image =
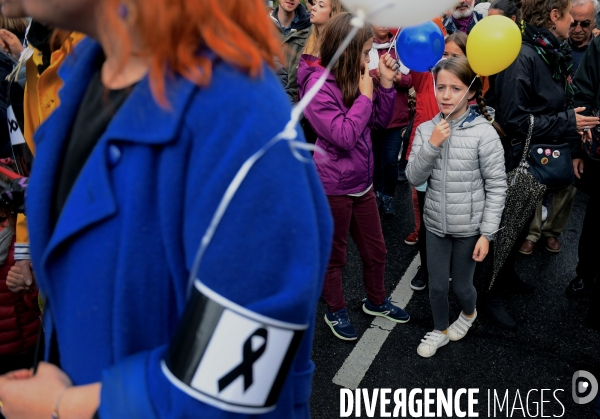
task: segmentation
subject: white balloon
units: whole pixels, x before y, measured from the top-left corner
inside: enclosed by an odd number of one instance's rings
[[[400,27],[417,25],[441,15],[456,5],[459,0],[350,0],[341,0],[346,9],[356,15],[366,15],[368,22],[379,26],[396,28]]]

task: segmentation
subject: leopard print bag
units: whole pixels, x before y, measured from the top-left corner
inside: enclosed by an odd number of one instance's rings
[[[508,189],[499,231],[497,232],[494,245],[494,257],[492,278],[489,287],[491,289],[498,274],[526,223],[531,217],[542,199],[547,187],[539,182],[528,170],[528,164],[526,160],[528,154],[534,123],[534,117],[530,114],[530,123],[521,161],[518,167],[514,169],[507,174]]]

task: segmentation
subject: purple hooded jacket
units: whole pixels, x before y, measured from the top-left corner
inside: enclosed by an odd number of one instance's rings
[[[396,94],[394,87],[387,89],[380,86],[375,92],[373,101],[363,95],[359,95],[350,109],[344,106],[342,93],[331,73],[322,88],[305,110],[305,115],[318,137],[316,145],[325,152],[325,156],[317,152],[314,156],[317,170],[327,195],[346,195],[365,191],[373,182],[373,159],[371,138],[370,133],[371,129],[383,129],[387,127],[392,117]],[[318,58],[306,54],[301,57],[298,72],[299,93],[301,98],[314,85],[325,70],[321,65]]]

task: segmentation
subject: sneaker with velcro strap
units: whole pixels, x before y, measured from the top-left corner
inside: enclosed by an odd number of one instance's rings
[[[428,332],[422,340],[420,345],[418,346],[417,351],[418,354],[423,357],[428,358],[432,356],[436,353],[438,349],[448,344],[449,340],[448,335],[436,330]]]
[[[466,318],[461,311],[461,313],[458,318],[448,329],[448,336],[449,340],[453,341],[457,341],[465,337],[472,325],[477,316],[476,310],[472,318]]]
[[[328,325],[335,336],[342,340],[352,341],[357,339],[357,333],[354,327],[351,323],[349,319],[348,313],[346,308],[333,312],[327,311],[325,315],[325,321]]]
[[[388,297],[387,297],[382,305],[375,305],[371,304],[367,298],[363,299],[363,303],[362,308],[365,313],[375,316],[383,317],[391,321],[398,323],[405,323],[409,321],[410,317],[402,308],[398,307],[392,303]]]

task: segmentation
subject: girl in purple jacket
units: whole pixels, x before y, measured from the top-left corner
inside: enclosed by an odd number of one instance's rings
[[[357,340],[357,333],[349,320],[342,288],[342,272],[346,262],[347,235],[349,231],[358,247],[363,263],[363,277],[367,298],[363,300],[362,310],[367,314],[384,317],[395,322],[403,323],[409,321],[409,315],[400,308],[393,305],[386,296],[384,284],[385,258],[386,252],[373,185],[373,157],[370,133],[372,128],[386,128],[391,120],[396,94],[392,83],[399,66],[388,53],[379,59],[379,85],[376,91],[368,71],[369,55],[373,42],[373,33],[371,27],[365,27],[359,31],[333,68],[322,88],[305,110],[305,114],[318,136],[316,144],[323,152],[315,152],[316,167],[328,198],[334,221],[333,247],[324,283],[323,296],[329,308],[325,319],[335,336],[343,340]],[[321,39],[326,40],[320,47],[321,59],[303,54],[298,71],[299,88],[301,96],[314,85],[325,70],[339,46],[350,31],[352,15],[343,13],[332,18],[324,29]]]

